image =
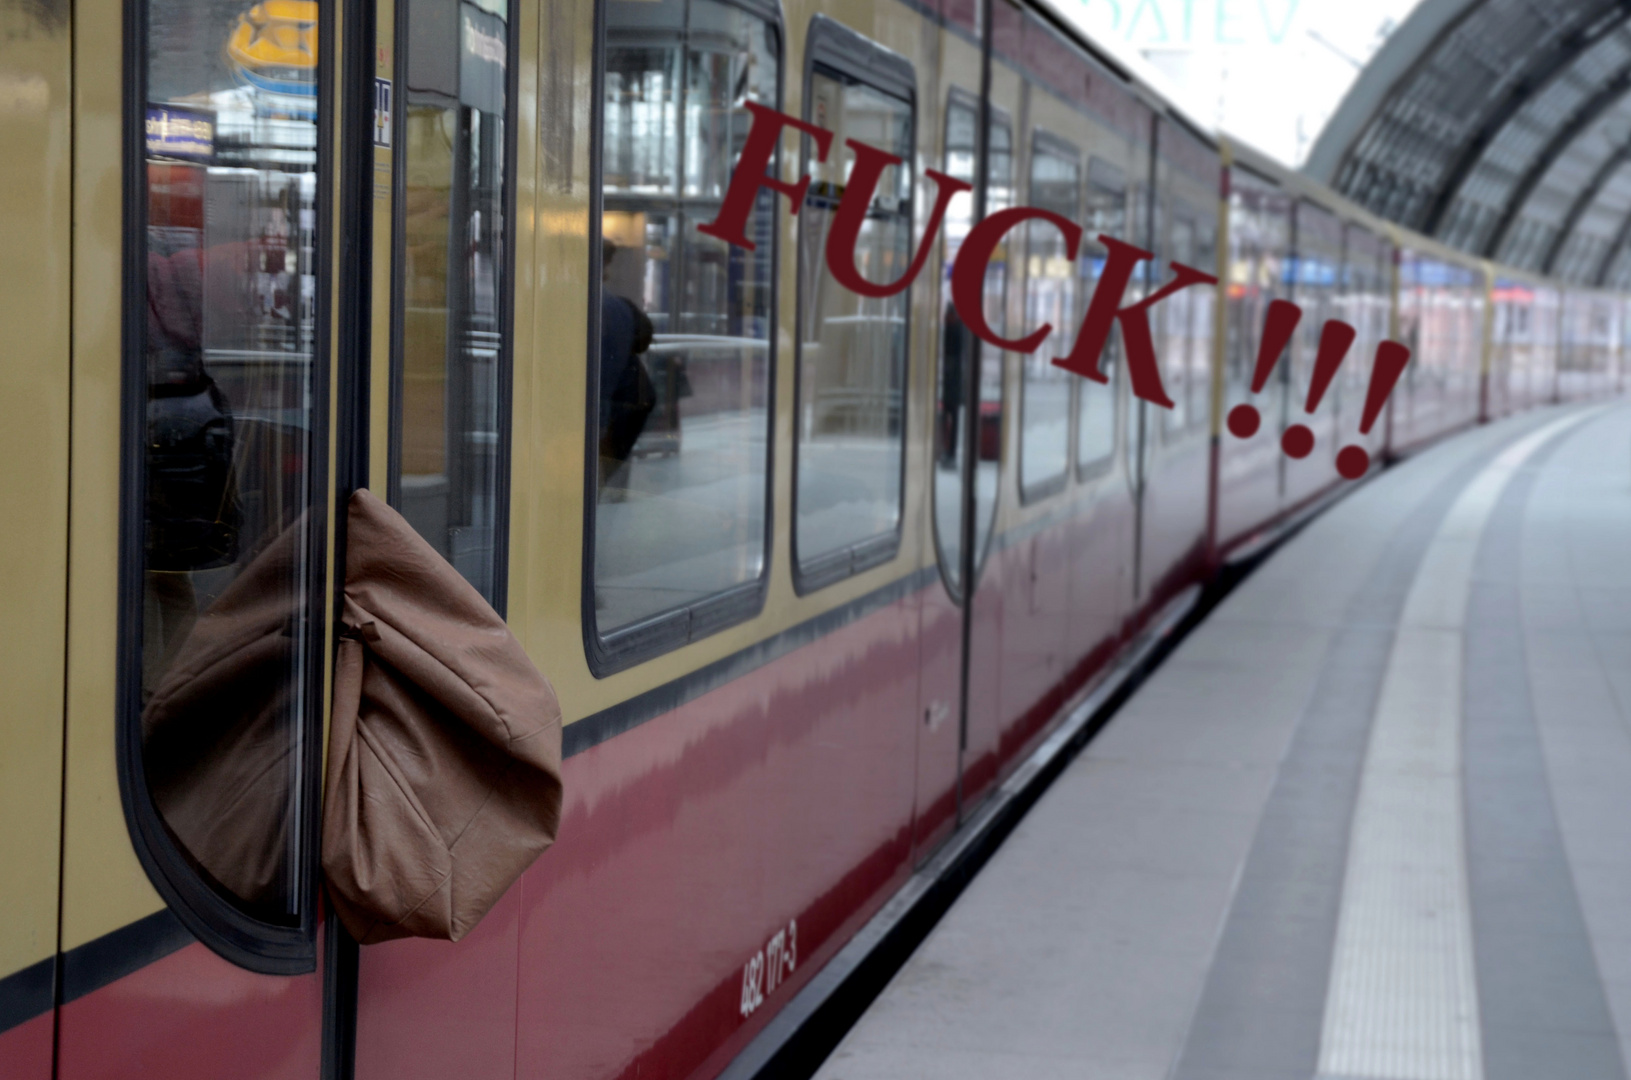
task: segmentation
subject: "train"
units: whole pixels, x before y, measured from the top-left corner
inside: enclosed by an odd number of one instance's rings
[[[1335,470],[1340,448],[1362,446],[1378,468],[1482,421],[1625,390],[1631,296],[1567,285],[1482,261],[1381,220],[1202,122],[1043,0],[84,0],[9,6],[0,51],[0,215],[14,263],[0,301],[13,349],[0,371],[0,821],[0,1073],[9,1078],[695,1078],[721,1073],[1157,623],[1230,564],[1354,487]],[[389,502],[505,619],[562,703],[565,800],[557,841],[463,938],[349,945],[327,912],[316,839],[349,495],[365,487]],[[1052,323],[1053,338],[1024,357],[975,341],[949,300],[949,267],[977,219],[1018,204],[1044,208],[1156,254],[1132,291],[1154,288],[1169,261],[1215,270],[1218,285],[1189,288],[1152,309],[1168,410],[1134,398],[1115,339],[1102,385],[1058,369],[1105,260],[1091,238],[1073,261],[1045,226],[1005,237],[984,278],[985,319],[1008,336]],[[251,592],[277,609],[245,708],[278,765],[245,778],[236,810],[203,818],[173,783],[176,756],[231,755],[217,733],[160,731],[153,710],[202,618]],[[855,258],[869,281],[893,280],[922,240],[936,170],[966,182],[912,287],[890,298],[860,297],[833,282],[821,250],[847,179],[846,138],[895,154],[868,208]],[[751,251],[706,236],[748,128],[751,101],[834,132],[825,162],[796,134],[781,140],[775,175],[812,178],[799,207],[763,193],[750,218]],[[1414,355],[1379,422],[1360,430],[1371,356],[1388,340]],[[1334,318],[1356,328],[1352,353],[1316,409],[1307,405],[1320,328]],[[1278,299],[1304,311],[1285,359],[1252,388],[1268,306]],[[251,830],[265,859],[244,874],[221,869],[198,837]],[[1223,417],[1248,402],[1266,419],[1252,438],[1235,437]],[[1314,452],[1291,459],[1279,436],[1298,422],[1314,432]]]

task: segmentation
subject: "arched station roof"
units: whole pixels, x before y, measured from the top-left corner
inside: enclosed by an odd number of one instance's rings
[[[1369,63],[1320,136],[1304,171],[1375,213],[1466,251],[1576,283],[1631,286],[1631,0],[1423,0]]]

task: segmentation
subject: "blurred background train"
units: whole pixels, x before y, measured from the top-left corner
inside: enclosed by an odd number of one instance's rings
[[[1039,0],[350,0],[48,0],[5,4],[0,42],[0,218],[11,263],[0,298],[10,349],[0,373],[0,862],[0,1073],[9,1078],[708,1078],[722,1069],[901,886],[1148,626],[1237,553],[1338,493],[1337,448],[1363,444],[1379,464],[1481,420],[1623,388],[1628,299],[1503,270],[1394,229],[1197,123]],[[362,485],[384,494],[506,617],[564,703],[567,802],[560,840],[462,942],[400,941],[349,952],[326,920],[315,837],[344,497]],[[288,768],[246,790],[244,814],[279,845],[254,878],[219,880],[190,850],[142,709],[195,619],[277,534],[297,540],[272,588],[292,612],[265,675],[266,727]],[[1156,308],[1157,348],[1173,410],[1132,399],[1112,342],[1106,386],[1052,368],[1084,310],[1103,251],[1068,261],[1051,229],[1010,235],[986,277],[987,317],[997,329],[1060,328],[1033,356],[976,348],[947,302],[946,271],[976,215],[1025,203],[1218,275]],[[859,249],[863,274],[891,280],[922,236],[935,167],[976,185],[953,205],[927,271],[899,297],[865,301],[833,284],[819,254],[849,154],[818,163],[789,135],[776,168],[815,176],[801,213],[763,193],[748,252],[707,238],[752,101],[769,104],[904,158],[878,188]],[[1314,417],[1303,412],[1319,325],[1330,317],[1359,329],[1353,353]],[[1304,308],[1302,327],[1263,393],[1248,387],[1267,304],[1278,297]],[[1357,431],[1372,354],[1389,337],[1415,352],[1382,423]],[[1222,430],[1226,409],[1251,397],[1270,421],[1246,441]],[[1280,453],[1279,432],[1306,419],[1318,443],[1302,461]]]

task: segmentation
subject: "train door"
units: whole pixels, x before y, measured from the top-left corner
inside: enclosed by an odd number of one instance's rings
[[[972,562],[976,577],[990,538],[996,503],[1002,396],[1000,354],[976,338],[963,322],[952,304],[947,273],[941,275],[934,383],[935,400],[930,495],[936,556],[943,588],[928,593],[921,613],[923,729],[919,741],[915,848],[925,856],[958,820],[962,795],[960,775],[966,736],[963,702],[966,640],[962,601],[964,576]],[[948,82],[943,97],[941,170],[974,186],[974,191],[954,197],[944,219],[942,267],[949,269],[963,240],[975,223],[988,186],[980,180],[982,106],[976,91]],[[943,35],[943,72],[978,70],[978,47],[947,31]],[[1002,296],[1004,270],[995,258],[987,274],[986,293]],[[987,122],[1011,143],[1011,130],[998,114]],[[964,547],[972,540],[974,550],[965,562]]]
[[[508,595],[508,508],[514,303],[515,239],[517,34],[512,33],[515,6],[504,0],[375,0],[371,81],[376,89],[373,183],[360,193],[355,209],[372,225],[366,417],[356,422],[355,477],[387,500],[502,616]],[[336,977],[337,1052],[351,1056],[349,1075],[361,1078],[402,1075],[404,1047],[411,1047],[417,1074],[476,1078],[513,1073],[520,889],[511,889],[455,951],[442,942],[409,939],[386,949],[358,949],[341,937],[339,956],[355,965],[354,981]],[[432,1037],[403,1028],[425,1015],[439,1017]]]
[[[1205,556],[1207,499],[1210,465],[1208,394],[1211,386],[1214,286],[1201,284],[1168,297],[1152,312],[1157,354],[1171,408],[1139,401],[1145,421],[1139,496],[1139,601],[1152,609],[1160,607],[1183,584],[1194,579]],[[1215,214],[1207,214],[1219,184],[1220,161],[1215,150],[1168,118],[1157,119],[1151,249],[1158,257],[1146,265],[1154,288],[1172,279],[1171,264],[1178,263],[1211,271],[1215,265]]]
[[[322,917],[317,832],[330,634],[333,477],[334,373],[340,369],[336,199],[336,64],[322,46],[336,37],[337,12],[329,0],[148,0],[130,5],[99,1],[77,9],[75,189],[73,407],[60,998],[57,1073],[63,1080],[110,1075],[318,1077],[323,1049]]]
[[[1286,399],[1283,362],[1256,393],[1252,387],[1262,330],[1270,304],[1285,295],[1284,275],[1290,248],[1290,200],[1270,178],[1236,162],[1229,169],[1227,319],[1224,415],[1240,404],[1252,404],[1262,419],[1257,431],[1246,438],[1230,433],[1222,436],[1219,465],[1217,543],[1222,551],[1246,539],[1275,518],[1280,508],[1281,418]]]
[[[984,342],[969,342],[963,363],[963,401],[974,405],[962,413],[961,470],[957,594],[963,605],[959,785],[964,814],[996,779],[1001,761],[1001,716],[1002,627],[1005,575],[1015,572],[1000,532],[1000,488],[1013,463],[1007,457],[1011,417],[1006,400],[1010,355]],[[983,56],[986,90],[982,108],[975,109],[976,125],[983,123],[984,138],[977,142],[974,175],[979,178],[971,205],[975,221],[1015,205],[1019,166],[1016,117],[1020,117],[1022,80],[1019,72],[987,53]],[[1008,337],[1016,324],[1014,274],[1008,260],[1018,249],[1011,240],[998,248],[986,268],[983,295],[984,317],[998,337]],[[1019,10],[1006,5],[983,5],[989,22],[985,39],[1018,33]]]
[[[1283,363],[1287,370],[1286,382],[1285,427],[1300,423],[1314,433],[1313,449],[1300,459],[1286,456],[1282,462],[1285,506],[1302,504],[1336,479],[1335,462],[1340,411],[1354,407],[1343,399],[1341,382],[1334,380],[1311,415],[1306,409],[1319,344],[1326,320],[1338,318],[1339,269],[1343,263],[1344,228],[1336,215],[1306,199],[1298,199],[1293,206],[1296,246],[1288,286],[1302,316]]]
[[[979,43],[990,40],[990,18],[1018,18],[1018,12],[989,5],[952,12],[975,41],[949,27],[941,30],[940,169],[973,185],[972,192],[954,197],[944,219],[932,381],[934,397],[929,489],[934,545],[942,588],[929,590],[921,609],[920,730],[913,848],[923,859],[960,819],[975,790],[994,777],[998,702],[1000,592],[987,578],[996,519],[1004,429],[1004,353],[974,337],[951,303],[948,275],[962,241],[979,218],[1013,203],[1015,166],[1013,111],[1019,96],[1019,77],[1012,69],[992,70],[990,50]],[[999,250],[987,265],[983,314],[999,336],[1007,324],[1009,288],[1005,252]],[[966,604],[967,581],[975,582],[973,605]],[[1001,87],[987,96],[981,88],[994,82]]]
[[[923,719],[918,741],[913,850],[923,859],[956,823],[959,797],[958,780],[961,741],[962,615],[960,608],[967,420],[965,407],[966,373],[978,346],[952,305],[947,271],[939,277],[937,332],[935,336],[933,440],[929,499],[936,560],[943,588],[926,590],[920,612],[920,703]],[[968,88],[949,84],[942,91],[940,169],[972,185],[977,175],[979,116],[978,98]],[[948,272],[959,246],[973,224],[974,194],[960,192],[950,203],[943,223],[941,264]],[[941,71],[967,70],[978,65],[977,46],[943,29]]]
[[[73,379],[66,696],[57,1076],[314,1077],[347,1072],[357,955],[325,914],[318,851],[321,782],[346,497],[363,485],[389,497],[424,537],[496,605],[503,596],[502,505],[512,183],[514,46],[504,0],[334,3],[329,0],[148,0],[125,7],[101,0],[77,15],[75,165]],[[413,50],[393,48],[407,27]]]
[[[1131,173],[1128,233],[1134,243],[1154,253],[1154,258],[1139,263],[1125,294],[1129,302],[1139,299],[1158,288],[1161,268],[1169,260],[1171,243],[1166,236],[1166,215],[1160,202],[1159,167],[1155,152],[1155,139],[1160,120],[1146,109],[1142,111],[1130,159]],[[1149,565],[1145,533],[1150,524],[1146,510],[1146,492],[1156,465],[1159,419],[1153,406],[1137,397],[1128,396],[1128,419],[1124,434],[1129,480],[1133,487],[1134,515],[1134,535],[1132,560],[1133,612],[1141,611],[1149,596],[1154,567]]]
[[[47,1080],[52,1071],[57,932],[63,721],[63,650],[67,579],[70,354],[71,337],[70,270],[72,36],[65,7],[8,3],[0,13],[0,86],[5,100],[0,128],[0,233],[12,269],[0,294],[0,324],[7,328],[7,355],[0,371],[0,613],[0,900],[0,1075],[12,1080]]]

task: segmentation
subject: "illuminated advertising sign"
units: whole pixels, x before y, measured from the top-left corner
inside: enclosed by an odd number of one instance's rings
[[[194,159],[208,159],[213,157],[215,121],[213,114],[207,112],[170,106],[151,106],[147,109],[145,126],[146,148],[148,155]]]

